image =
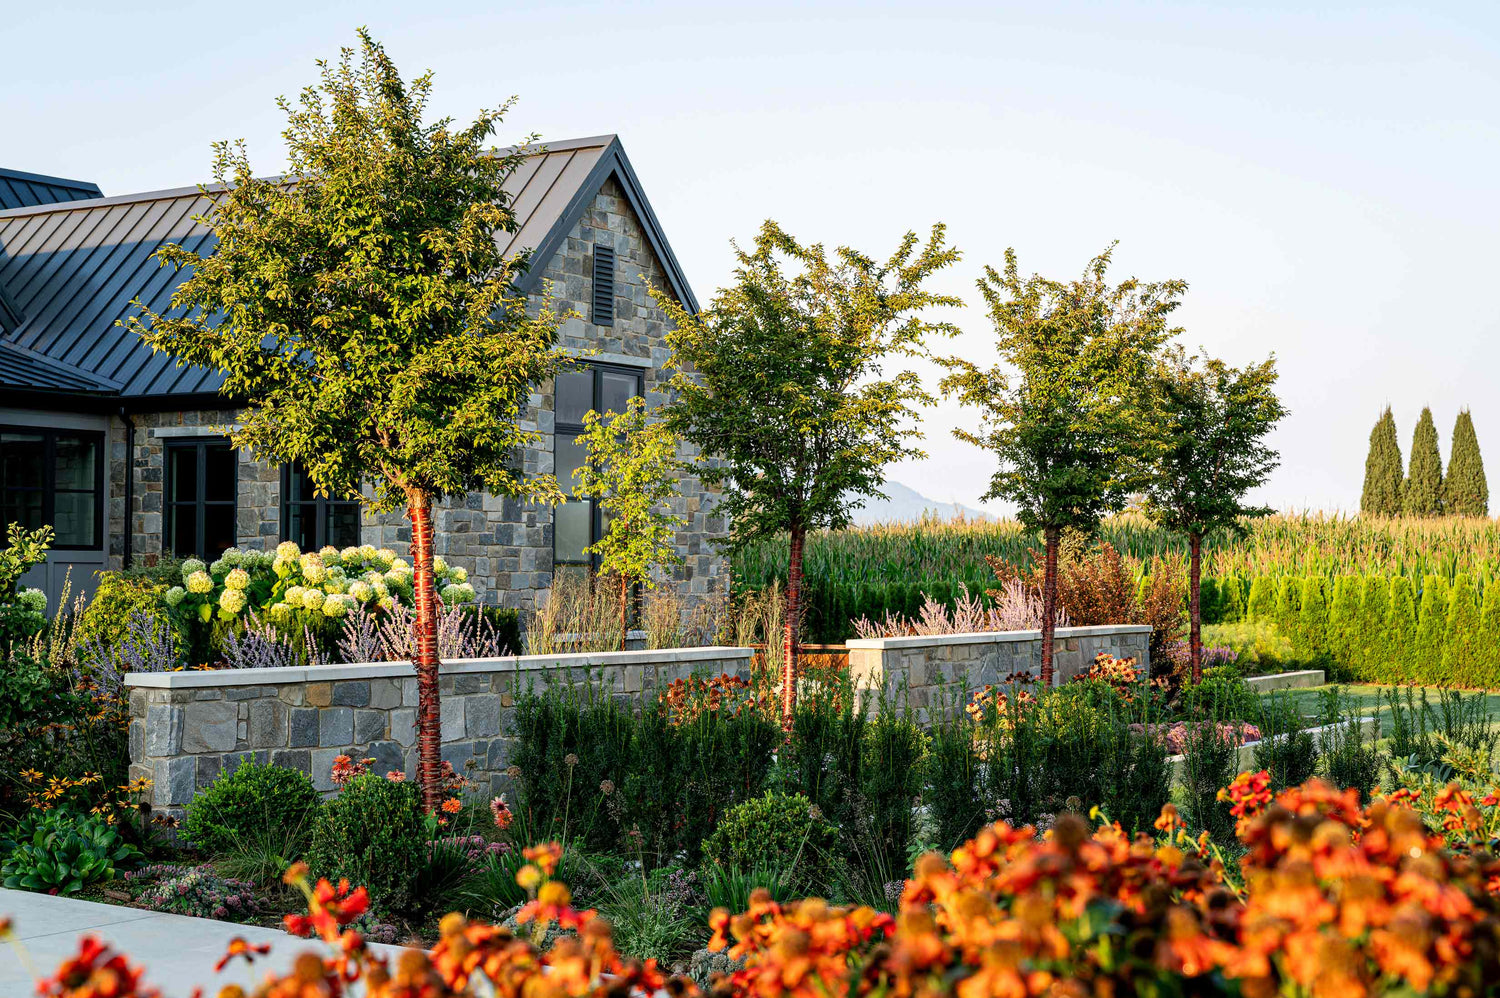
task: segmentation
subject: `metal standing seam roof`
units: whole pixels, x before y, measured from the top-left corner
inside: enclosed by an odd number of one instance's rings
[[[115,321],[133,313],[129,302],[137,297],[153,311],[167,312],[174,289],[188,276],[161,265],[151,256],[163,243],[175,242],[202,254],[212,248],[214,236],[192,218],[208,209],[210,201],[198,187],[0,210],[0,347],[0,386],[115,393],[136,400],[215,392],[222,382],[217,372],[180,365],[167,354],[156,354]],[[527,157],[506,183],[517,221],[516,232],[496,234],[506,255],[532,250],[536,264],[518,283],[523,293],[533,291],[545,266],[611,175],[620,182],[667,274],[674,293],[691,309],[697,304],[616,136],[607,135],[546,144]],[[61,379],[70,371],[79,388],[42,383]],[[5,321],[6,303],[17,321]]]
[[[102,190],[95,183],[30,173],[0,167],[0,209],[97,198],[102,197]]]

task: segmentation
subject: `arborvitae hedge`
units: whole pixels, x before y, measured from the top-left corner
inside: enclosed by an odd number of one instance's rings
[[[1396,516],[1402,513],[1401,494],[1403,475],[1402,460],[1395,421],[1388,405],[1371,433],[1360,508],[1362,513],[1369,515]]]
[[[1315,660],[1326,658],[1330,649],[1329,616],[1327,585],[1322,577],[1310,577],[1302,580],[1301,597],[1296,632],[1293,640],[1294,646],[1305,655]]]
[[[1351,669],[1356,678],[1367,679],[1379,674],[1388,653],[1388,647],[1385,637],[1390,610],[1391,595],[1388,580],[1382,576],[1368,576],[1364,581],[1360,607],[1358,651],[1356,661],[1351,663]]]
[[[1449,601],[1442,654],[1442,666],[1444,681],[1463,686],[1477,685],[1481,669],[1480,662],[1481,635],[1480,630],[1480,605],[1473,585],[1468,574],[1460,574],[1455,581]]]
[[[1221,613],[1221,622],[1229,624],[1242,622],[1247,616],[1246,597],[1243,581],[1236,576],[1227,576],[1220,579]]]
[[[1329,651],[1336,660],[1352,665],[1357,657],[1360,602],[1363,590],[1362,580],[1356,575],[1343,575],[1336,580],[1330,613],[1329,630]]]
[[[1418,613],[1415,643],[1414,678],[1424,682],[1440,682],[1442,678],[1442,652],[1447,620],[1447,595],[1439,586],[1432,584],[1433,576],[1424,581]]]
[[[1412,678],[1415,674],[1416,656],[1416,596],[1411,580],[1403,575],[1392,579],[1390,583],[1390,608],[1385,631],[1386,661],[1373,669],[1371,679],[1383,676]]]
[[[1488,515],[1488,490],[1481,453],[1470,413],[1466,408],[1458,413],[1453,431],[1448,472],[1443,482],[1445,511],[1452,515],[1484,517]]]
[[[1278,590],[1275,581],[1268,577],[1262,576],[1256,578],[1251,585],[1248,608],[1248,619],[1255,622],[1270,621],[1274,619],[1276,612]]]
[[[1424,407],[1414,434],[1409,470],[1402,492],[1402,508],[1406,516],[1433,517],[1443,514],[1443,493],[1442,470],[1438,438],[1430,409]]]
[[[1295,577],[1287,577],[1281,580],[1275,619],[1277,626],[1287,638],[1295,643],[1297,639],[1301,602],[1302,580]]]

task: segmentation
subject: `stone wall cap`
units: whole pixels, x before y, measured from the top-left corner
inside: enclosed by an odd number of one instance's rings
[[[138,688],[173,689],[266,685],[415,677],[415,669],[410,661],[386,662],[237,670],[233,669],[189,671],[165,673],[129,673],[123,679],[127,686]],[[453,659],[440,662],[440,675],[516,672],[543,672],[555,669],[660,665],[741,659],[748,663],[754,651],[749,647],[707,646],[691,648],[559,654],[476,659]]]
[[[1033,641],[1041,639],[1041,630],[1000,631],[884,638],[850,639],[844,643],[848,649],[892,650],[953,645]],[[1152,630],[1151,625],[1100,625],[1056,628],[1055,638],[1076,638],[1122,634],[1149,634]]]

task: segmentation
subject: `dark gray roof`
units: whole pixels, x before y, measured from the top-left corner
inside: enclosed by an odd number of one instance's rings
[[[73,180],[30,173],[0,167],[0,209],[96,198],[103,196],[100,188],[92,182]]]
[[[187,275],[160,266],[151,254],[170,241],[204,254],[212,247],[214,236],[192,219],[208,208],[208,199],[198,187],[0,211],[0,343],[22,356],[72,373],[85,391],[108,391],[138,402],[216,391],[222,381],[216,372],[178,365],[173,357],[154,353],[115,321],[133,313],[130,300],[138,298],[155,312],[167,312],[173,291]],[[697,304],[616,136],[609,135],[547,144],[528,157],[508,181],[518,225],[517,232],[500,235],[506,254],[532,250],[536,264],[520,283],[523,291],[533,290],[542,271],[606,180],[614,176],[624,189],[665,269],[674,294],[690,309]],[[0,387],[68,389],[46,383],[38,368],[0,357]]]

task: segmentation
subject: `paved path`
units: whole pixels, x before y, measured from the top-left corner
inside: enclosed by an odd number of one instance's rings
[[[90,932],[128,955],[132,964],[146,967],[145,981],[160,988],[165,998],[188,998],[195,987],[202,986],[205,996],[213,996],[224,984],[237,983],[247,987],[262,980],[268,970],[286,970],[295,955],[322,944],[293,937],[279,930],[142,910],[22,891],[0,889],[0,915],[10,915],[30,968],[24,965],[14,946],[0,943],[0,998],[26,998],[35,994],[33,972],[50,975],[62,960],[76,951],[78,936]],[[217,976],[212,966],[221,957],[229,940],[240,935],[252,943],[271,942],[273,951],[249,967],[239,958]],[[378,946],[374,948],[394,956],[400,947]]]

